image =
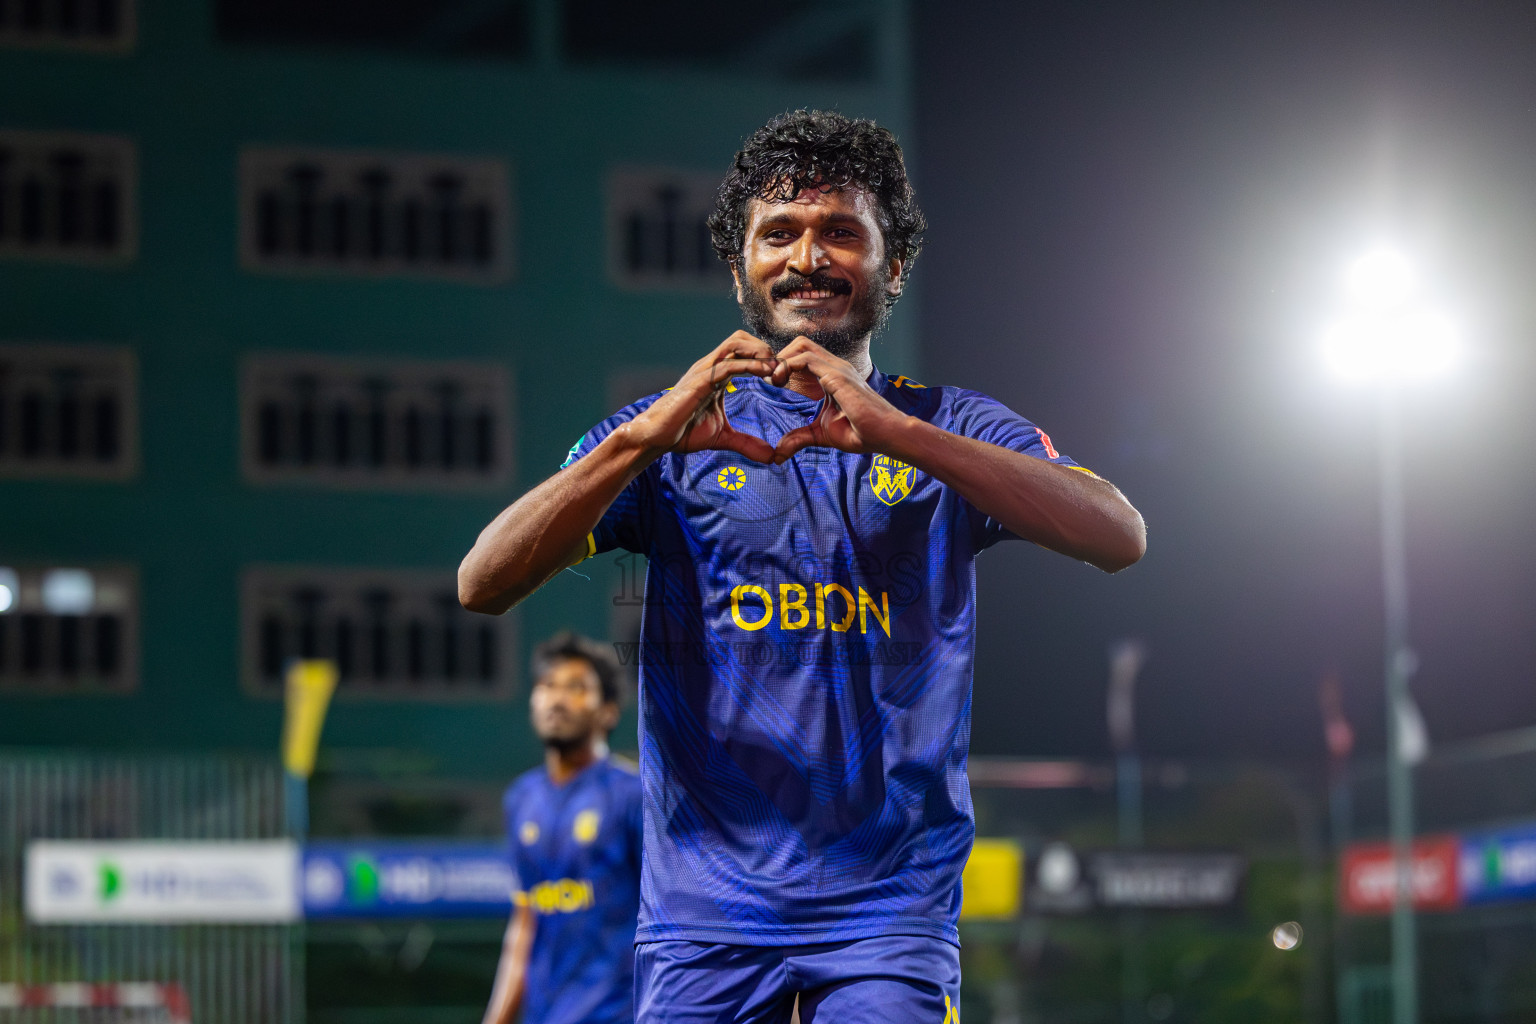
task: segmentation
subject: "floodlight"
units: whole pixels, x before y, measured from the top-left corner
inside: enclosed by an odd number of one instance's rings
[[[1457,328],[1444,313],[1427,302],[1419,292],[1417,278],[1409,261],[1397,250],[1384,248],[1368,252],[1349,267],[1345,275],[1347,302],[1337,319],[1323,332],[1323,350],[1326,361],[1337,374],[1345,379],[1384,383],[1425,379],[1442,373],[1454,363],[1460,350]]]
[[[1346,280],[1351,295],[1358,303],[1374,306],[1388,306],[1404,300],[1411,290],[1415,276],[1411,264],[1399,251],[1389,248],[1378,248],[1360,257],[1347,271]]]
[[[16,572],[10,568],[0,567],[0,613],[7,613],[14,607],[19,596],[19,582]]]
[[[1385,611],[1385,681],[1390,741],[1387,757],[1388,822],[1395,857],[1407,859],[1413,835],[1413,784],[1408,736],[1409,711],[1415,711],[1407,687],[1411,671],[1403,481],[1404,468],[1402,411],[1394,396],[1399,384],[1436,375],[1450,367],[1459,355],[1460,341],[1458,327],[1427,297],[1411,264],[1399,251],[1384,248],[1367,253],[1347,269],[1345,304],[1321,338],[1324,358],[1340,376],[1379,384],[1380,486],[1383,596]],[[1404,871],[1394,892],[1391,936],[1392,1017],[1401,1024],[1418,1020],[1415,969],[1417,943],[1412,902]],[[1301,942],[1301,927],[1293,921],[1274,927],[1270,939],[1278,950],[1295,949]]]
[[[1365,381],[1400,381],[1426,379],[1444,372],[1455,363],[1460,349],[1458,333],[1448,317],[1438,312],[1420,308],[1408,307],[1398,310],[1365,310],[1352,312],[1334,323],[1325,333],[1323,343],[1325,358],[1332,369],[1346,379]]]

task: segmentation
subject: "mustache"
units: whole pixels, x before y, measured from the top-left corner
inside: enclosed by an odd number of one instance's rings
[[[785,299],[793,292],[801,290],[812,290],[827,291],[835,295],[846,295],[852,293],[852,285],[849,281],[831,276],[824,271],[818,270],[808,277],[793,271],[788,271],[786,278],[774,284],[770,292],[774,299]]]

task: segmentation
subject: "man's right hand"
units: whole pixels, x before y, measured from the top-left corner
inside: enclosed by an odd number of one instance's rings
[[[770,345],[744,331],[737,331],[689,369],[675,386],[627,424],[632,441],[656,456],[667,451],[683,453],[707,450],[731,450],[760,463],[774,462],[774,448],[761,438],[735,431],[724,412],[723,397],[732,377],[746,375],[772,378],[779,365]]]

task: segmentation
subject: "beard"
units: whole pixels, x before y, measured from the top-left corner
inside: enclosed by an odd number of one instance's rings
[[[836,295],[852,293],[852,285],[818,271],[807,277],[790,270],[785,277],[763,291],[749,286],[743,288],[740,303],[744,324],[749,333],[767,342],[776,354],[802,333],[837,358],[851,360],[885,327],[890,315],[890,307],[885,300],[886,276],[879,275],[862,295],[854,297],[844,317],[836,323],[820,323],[827,315],[821,311],[808,311],[804,314],[818,324],[811,331],[785,330],[776,326],[772,301],[801,289],[827,290]]]
[[[533,730],[543,745],[566,753],[586,745],[595,729],[595,720],[589,715],[572,714],[565,716],[552,716],[544,720],[535,714],[532,720]]]
[[[569,754],[588,745],[592,739],[592,733],[588,732],[577,736],[540,736],[541,741],[545,747],[554,749],[562,754]]]

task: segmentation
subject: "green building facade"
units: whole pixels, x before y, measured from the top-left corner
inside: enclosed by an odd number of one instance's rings
[[[275,751],[281,718],[279,666],[288,656],[343,654],[347,675],[326,727],[326,748],[412,750],[445,775],[503,777],[536,757],[523,706],[530,642],[562,626],[620,640],[635,627],[638,560],[598,559],[563,575],[503,621],[481,620],[448,605],[453,570],[480,528],[517,494],[556,468],[573,442],[617,405],[661,387],[739,324],[723,267],[708,256],[700,231],[711,190],[744,137],[774,113],[799,106],[829,107],[907,128],[906,16],[899,2],[791,6],[766,27],[727,6],[710,22],[684,16],[701,5],[654,5],[643,12],[591,0],[497,4],[257,4],[235,0],[47,0],[5,6],[0,25],[0,606],[0,745]],[[915,373],[914,315],[909,298],[874,355],[891,372]],[[824,30],[804,40],[811,13]]]

